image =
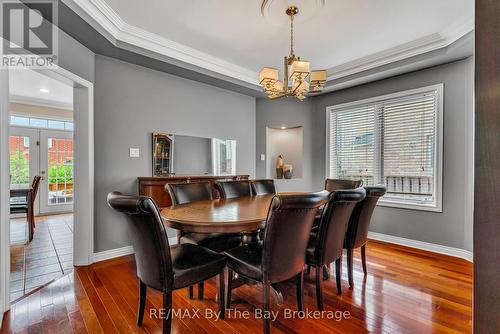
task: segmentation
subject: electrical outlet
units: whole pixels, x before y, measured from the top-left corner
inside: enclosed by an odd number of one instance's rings
[[[263,161],[265,161],[265,154],[261,154],[260,156],[260,160]]]

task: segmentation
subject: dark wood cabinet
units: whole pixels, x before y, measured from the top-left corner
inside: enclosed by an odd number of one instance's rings
[[[139,193],[141,195],[148,196],[154,199],[157,205],[161,208],[170,206],[172,203],[169,195],[164,186],[169,183],[185,183],[207,181],[211,183],[214,199],[219,197],[214,185],[215,181],[234,180],[247,180],[250,175],[237,175],[215,176],[208,176],[200,175],[202,176],[191,175],[189,176],[179,176],[157,177],[138,177]]]

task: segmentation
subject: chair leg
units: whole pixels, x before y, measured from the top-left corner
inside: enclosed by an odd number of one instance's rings
[[[322,290],[321,281],[322,283],[322,267],[321,265],[316,267],[316,294],[317,304],[318,310],[322,311],[323,309]]]
[[[353,283],[353,249],[347,249],[347,258],[348,276],[349,286],[352,288],[354,284]]]
[[[324,265],[323,268],[323,278],[324,280],[328,280],[330,278],[330,274],[329,265]]]
[[[171,330],[172,314],[171,310],[172,308],[172,292],[170,291],[168,292],[163,293],[163,307],[165,311],[166,315],[163,319],[163,334],[170,334]]]
[[[137,320],[137,325],[140,326],[142,325],[144,315],[146,300],[147,288],[146,284],[141,281],[139,281],[139,302]]]
[[[194,290],[193,286],[189,286],[188,289],[188,297],[189,299],[193,299]]]
[[[304,274],[302,270],[296,277],[296,281],[297,307],[298,311],[302,311],[303,309],[303,276]]]
[[[335,261],[336,269],[336,277],[337,293],[340,295],[342,292],[341,282],[342,270],[342,257]]]
[[[263,307],[265,315],[269,314],[270,308],[270,287],[271,287],[269,283],[264,283],[263,290]],[[266,334],[270,334],[270,320],[268,316],[264,317],[263,326],[263,333]]]
[[[229,309],[230,309],[231,305],[231,298],[232,288],[233,272],[231,269],[227,268],[227,272],[226,274],[227,278],[226,293],[226,308]]]
[[[198,299],[203,300],[204,298],[204,282],[200,282],[199,284],[198,282]]]
[[[364,274],[365,275],[367,275],[366,257],[366,245],[363,245],[361,248],[361,254],[362,266]]]
[[[224,287],[225,285],[224,268],[218,276],[218,303],[220,315],[220,319],[224,319],[225,317],[225,301],[224,299],[225,289]]]

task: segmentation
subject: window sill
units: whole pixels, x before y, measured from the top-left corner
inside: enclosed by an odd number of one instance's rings
[[[396,208],[410,210],[425,211],[429,212],[442,213],[442,206],[438,204],[418,204],[414,203],[402,202],[384,200],[380,200],[377,204],[378,206]]]

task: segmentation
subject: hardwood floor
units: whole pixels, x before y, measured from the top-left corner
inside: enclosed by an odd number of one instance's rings
[[[335,278],[324,282],[324,303],[326,312],[322,319],[285,319],[290,311],[296,311],[294,283],[285,283],[280,286],[285,298],[283,306],[276,305],[276,299],[272,304],[272,310],[279,313],[277,319],[272,324],[272,333],[362,333],[366,332],[387,333],[470,333],[472,324],[472,265],[467,261],[392,244],[370,241],[367,247],[368,275],[364,277],[361,266],[359,250],[355,252],[354,270],[354,289],[349,289],[344,257],[341,296],[336,295]],[[6,314],[1,333],[142,333],[159,333],[161,326],[161,320],[153,316],[162,306],[162,295],[149,289],[143,326],[138,328],[135,324],[138,295],[138,284],[135,274],[135,264],[132,256],[127,256],[76,269],[74,273],[69,274],[13,305],[11,311]],[[226,320],[216,320],[205,315],[217,310],[215,281],[210,281],[205,286],[205,300],[187,299],[186,289],[177,291],[173,294],[173,307],[184,312],[173,319],[171,333],[261,333],[262,321],[254,317],[254,311],[261,308],[260,298],[262,290],[258,285],[241,287],[233,291],[232,311],[226,313]],[[304,289],[304,308],[316,312],[314,277],[314,272],[305,276]],[[241,319],[243,311],[250,311],[249,319]],[[200,318],[196,317],[195,309],[200,309]]]

